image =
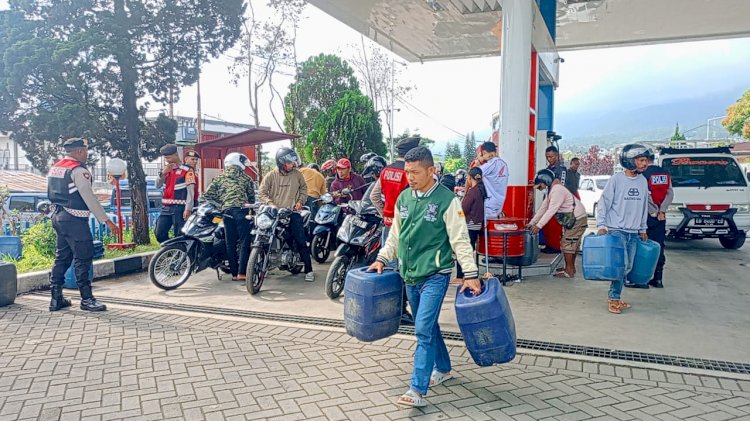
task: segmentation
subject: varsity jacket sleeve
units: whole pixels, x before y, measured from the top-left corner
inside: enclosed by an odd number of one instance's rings
[[[475,262],[474,253],[468,235],[468,230],[461,204],[457,198],[454,198],[443,216],[450,243],[458,261],[461,265],[464,271],[464,279],[478,279],[478,269]],[[390,243],[390,232],[388,240]],[[393,219],[395,224],[396,218]]]
[[[82,167],[77,167],[71,172],[71,177],[78,191],[90,212],[94,215],[97,220],[102,224],[109,220],[102,206],[98,201],[92,189],[91,175],[89,171]]]
[[[377,260],[385,264],[387,264],[396,259],[400,234],[400,218],[398,206],[394,206],[394,215],[385,245],[380,250],[378,254]],[[464,229],[465,227],[465,221],[464,223]]]
[[[384,201],[382,195],[382,188],[379,178],[375,183],[375,184],[370,193],[370,199],[373,205],[378,211],[382,215],[384,207]]]

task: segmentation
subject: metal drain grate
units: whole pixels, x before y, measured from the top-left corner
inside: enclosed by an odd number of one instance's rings
[[[627,361],[666,365],[688,368],[743,374],[750,374],[750,364],[744,363],[667,355],[608,349],[587,346],[564,344],[524,339],[516,339],[518,348]],[[141,300],[111,297],[102,297],[108,303],[159,309],[166,309],[187,312],[230,316],[322,326],[344,328],[343,320],[269,313],[245,310],[220,308],[172,303],[165,303]],[[460,332],[442,331],[444,338],[451,340],[464,341]],[[414,334],[414,328],[410,326],[402,326],[398,332],[402,334]],[[43,296],[49,296],[48,292],[37,291],[28,294]]]

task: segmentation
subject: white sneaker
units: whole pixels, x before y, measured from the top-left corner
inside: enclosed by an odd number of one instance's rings
[[[314,282],[315,278],[315,273],[311,271],[305,274],[305,281],[310,282]]]

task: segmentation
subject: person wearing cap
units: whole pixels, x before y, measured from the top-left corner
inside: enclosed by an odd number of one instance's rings
[[[94,194],[92,189],[93,179],[85,164],[88,157],[88,147],[86,139],[72,138],[62,143],[66,156],[51,167],[48,174],[47,194],[53,206],[52,225],[57,235],[55,261],[50,275],[51,293],[50,311],[55,311],[71,306],[71,302],[63,297],[63,289],[65,273],[73,262],[76,281],[82,300],[79,308],[88,311],[106,311],[106,306],[98,302],[93,296],[89,271],[92,264],[94,251],[93,237],[89,225],[89,217],[92,213],[99,222],[106,225],[112,233],[117,234],[118,226],[108,218],[103,208]]]
[[[180,235],[182,226],[191,213],[194,205],[196,180],[193,168],[182,163],[178,154],[177,145],[169,144],[162,147],[160,151],[166,162],[162,171],[156,183],[157,188],[164,187],[159,217],[156,224],[155,235],[158,242],[162,243],[169,239],[169,229],[173,228],[175,237]]]
[[[331,190],[336,198],[335,200],[337,204],[347,203],[351,200],[361,200],[364,193],[364,189],[367,184],[363,177],[353,172],[351,162],[347,158],[342,158],[337,161],[336,168],[337,176],[331,186]],[[346,188],[352,191],[347,195],[337,194],[337,193]]]
[[[555,274],[554,277],[563,278],[573,278],[576,273],[575,261],[582,237],[588,225],[586,212],[583,205],[555,175],[553,171],[546,169],[542,169],[537,174],[534,181],[537,191],[546,192],[546,196],[539,209],[527,226],[532,234],[537,234],[548,222],[554,218],[560,223],[563,228],[561,243],[561,249],[565,262],[564,269]]]
[[[198,203],[200,183],[198,173],[198,165],[200,162],[200,156],[197,151],[190,150],[185,153],[185,164],[192,168],[195,176],[194,201],[194,206]]]

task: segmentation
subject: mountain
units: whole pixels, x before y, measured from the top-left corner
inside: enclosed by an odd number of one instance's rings
[[[604,145],[622,143],[630,141],[638,141],[668,139],[674,132],[675,124],[679,123],[681,131],[696,129],[687,133],[688,137],[704,139],[706,135],[706,127],[707,119],[725,115],[727,107],[735,102],[739,96],[737,89],[715,93],[704,97],[682,100],[675,100],[633,109],[611,112],[568,114],[563,110],[555,115],[556,132],[562,135],[564,144],[575,145],[597,144]],[[726,132],[715,119],[711,124],[711,138],[726,136]]]

